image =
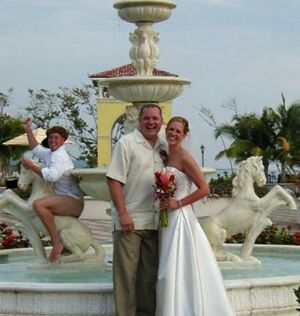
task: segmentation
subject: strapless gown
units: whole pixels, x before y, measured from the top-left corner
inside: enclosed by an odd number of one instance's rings
[[[157,290],[156,316],[230,316],[235,315],[228,299],[222,276],[213,252],[207,239],[205,234],[202,229],[194,214],[192,206],[188,205],[168,213],[169,222],[167,227],[160,230],[160,251]],[[172,171],[175,176],[176,190],[175,199],[180,199],[185,197],[191,192],[192,186],[192,181],[182,172],[175,168],[167,167],[168,171]]]

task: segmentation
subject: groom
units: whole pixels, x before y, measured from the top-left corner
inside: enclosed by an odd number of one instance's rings
[[[166,142],[158,136],[163,121],[161,108],[155,104],[146,104],[141,110],[139,116],[139,127],[131,133],[124,136],[119,140],[114,149],[110,165],[107,174],[107,182],[112,200],[112,218],[114,227],[113,236],[113,273],[114,295],[116,310],[116,316],[155,316],[156,295],[155,291],[158,263],[158,245],[157,220],[158,216],[154,208],[154,197],[152,185],[154,178],[154,171],[160,170],[163,166],[163,162],[160,156],[160,151],[166,149]]]

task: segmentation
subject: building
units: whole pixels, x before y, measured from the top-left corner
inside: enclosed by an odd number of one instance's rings
[[[126,107],[132,106],[132,104],[117,100],[110,96],[108,92],[108,88],[104,81],[108,78],[127,76],[134,76],[138,74],[132,64],[128,64],[123,66],[115,68],[94,74],[89,75],[89,77],[98,91],[98,95],[96,103],[97,108],[98,122],[98,165],[107,165],[110,160],[112,147],[124,133],[124,126]],[[167,122],[172,115],[172,104],[171,101],[169,102],[159,104],[162,108],[164,119]],[[164,76],[177,77],[177,75],[154,68],[153,73],[154,76]]]

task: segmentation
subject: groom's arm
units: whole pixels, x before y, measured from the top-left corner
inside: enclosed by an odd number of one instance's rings
[[[124,184],[114,179],[107,177],[107,183],[110,193],[112,200],[117,211],[119,216],[119,219],[122,230],[122,232],[130,232],[134,230],[134,223],[127,210],[123,193],[123,188]]]

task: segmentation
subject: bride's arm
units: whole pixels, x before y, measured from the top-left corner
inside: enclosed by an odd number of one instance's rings
[[[187,196],[181,199],[178,204],[182,204],[180,205],[183,206],[191,204],[208,195],[210,192],[209,186],[206,180],[202,171],[195,160],[193,159],[191,155],[186,155],[183,158],[182,162],[183,170],[187,176],[191,179],[197,188],[196,190]]]

